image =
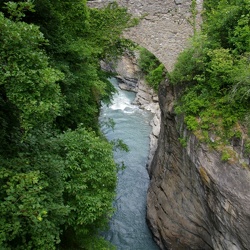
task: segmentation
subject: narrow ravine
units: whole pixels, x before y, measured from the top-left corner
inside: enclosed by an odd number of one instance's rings
[[[116,79],[112,79],[113,84],[117,87],[118,93],[114,97],[113,103],[109,106],[103,106],[100,118],[101,124],[109,118],[113,119],[115,123],[115,129],[113,130],[104,126],[102,128],[103,132],[109,140],[121,138],[128,146],[130,150],[128,153],[124,152],[115,152],[115,160],[118,162],[124,162],[126,168],[118,173],[118,177],[117,196],[114,205],[116,211],[110,222],[110,226],[109,231],[105,233],[105,238],[115,245],[118,250],[154,250],[159,249],[153,240],[151,233],[147,227],[146,218],[146,195],[149,182],[149,177],[146,169],[149,147],[149,135],[151,131],[150,121],[153,117],[152,113],[140,109],[136,106],[131,104],[135,97],[135,93],[120,90],[117,86]]]

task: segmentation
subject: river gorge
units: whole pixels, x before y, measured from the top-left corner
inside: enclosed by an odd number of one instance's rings
[[[117,86],[117,80],[115,78],[111,79],[117,91],[110,106],[103,106],[100,118],[100,123],[103,124],[109,119],[113,120],[115,124],[114,129],[103,125],[102,130],[108,140],[122,139],[129,148],[129,152],[120,151],[116,151],[114,156],[117,163],[125,162],[125,169],[118,172],[118,178],[117,195],[114,203],[115,213],[110,222],[109,231],[104,234],[106,239],[115,245],[118,250],[131,249],[136,250],[155,250],[159,249],[155,242],[153,241],[151,233],[146,224],[146,197],[149,181],[149,177],[146,168],[149,150],[149,135],[151,131],[150,121],[152,120],[153,114],[148,111],[140,109],[137,105],[132,104],[135,98],[135,93],[122,90]]]
[[[149,136],[151,129],[149,123],[153,115],[131,104],[135,96],[134,92],[126,92],[126,96],[115,97],[114,102],[109,108],[105,107],[102,111],[102,120],[105,116],[118,117],[115,133],[109,128],[102,131],[107,135],[108,139],[121,138],[129,145],[131,150],[129,154],[116,152],[115,156],[117,160],[127,161],[128,166],[125,171],[119,173],[119,182],[117,190],[117,198],[114,204],[117,211],[110,223],[110,230],[105,237],[121,249],[157,249],[148,230],[145,220],[146,215],[154,239],[161,249],[186,250],[185,249],[248,250],[250,245],[249,239],[250,225],[249,219],[250,203],[250,174],[248,169],[243,167],[238,163],[226,162],[221,160],[220,153],[209,148],[206,144],[199,142],[198,138],[185,127],[182,117],[176,115],[173,108],[176,96],[176,89],[166,80],[160,85],[158,96],[161,111],[158,115],[161,122],[160,128],[153,126],[161,133],[157,136],[158,146],[148,167],[150,180],[146,171],[146,167],[150,141]],[[132,69],[135,65],[123,60],[117,70],[123,80],[133,79]],[[239,155],[243,148],[243,144],[236,144],[231,146]],[[182,137],[186,138],[187,144],[185,148],[178,139]],[[142,97],[151,96],[151,93],[142,92]],[[144,103],[142,107],[147,108],[151,106]],[[143,230],[137,236],[137,229]],[[248,159],[241,158],[247,164]],[[140,136],[145,138],[140,142]],[[133,117],[134,121],[128,120]]]

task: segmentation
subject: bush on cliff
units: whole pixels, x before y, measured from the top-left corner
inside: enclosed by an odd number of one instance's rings
[[[249,30],[250,18],[250,5],[249,1],[242,0],[220,1],[204,0],[205,11],[203,17],[204,21],[200,33],[195,35],[192,40],[191,46],[184,51],[179,57],[174,70],[170,75],[172,83],[178,85],[183,90],[176,107],[176,112],[184,113],[186,122],[189,129],[196,131],[202,131],[202,138],[214,145],[220,141],[228,142],[233,138],[238,138],[248,129],[249,132],[250,100],[250,34]],[[211,142],[209,138],[209,132],[216,132],[217,136],[217,140]],[[241,120],[241,126],[237,123]]]
[[[166,74],[166,70],[163,64],[150,52],[146,49],[145,48],[141,48],[140,51],[139,66],[142,71],[145,75],[145,78],[149,86],[153,88],[156,92],[158,89],[158,87],[161,81],[164,80]]]

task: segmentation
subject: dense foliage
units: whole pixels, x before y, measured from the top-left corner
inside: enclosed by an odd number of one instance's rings
[[[26,1],[0,1],[0,123],[0,186],[0,249],[50,250],[55,249],[110,249],[110,245],[98,236],[98,230],[104,227],[113,210],[112,203],[115,192],[117,167],[113,160],[112,145],[105,140],[98,129],[98,116],[100,100],[109,101],[114,90],[107,78],[107,74],[100,69],[99,61],[109,56],[116,56],[123,51],[128,43],[119,37],[122,31],[129,23],[130,18],[125,9],[118,8],[114,3],[101,10],[93,10],[88,8],[85,0],[64,1],[60,0],[28,0]]]
[[[139,66],[143,73],[144,73],[146,81],[150,87],[151,86],[154,90],[158,91],[158,87],[162,80],[164,80],[165,75],[166,71],[164,65],[150,52],[146,49],[144,48],[140,48]]]
[[[221,143],[228,143],[233,138],[241,139],[249,130],[250,104],[250,16],[250,4],[249,0],[225,0],[219,1],[209,0],[205,0],[204,5],[205,9],[203,19],[204,22],[200,33],[194,36],[191,46],[180,55],[174,71],[170,75],[172,82],[177,85],[183,91],[175,111],[185,114],[185,120],[189,129],[195,131],[203,139],[215,146]],[[246,139],[245,144],[246,154],[249,148],[250,143]],[[210,132],[216,133],[216,137],[211,141]]]

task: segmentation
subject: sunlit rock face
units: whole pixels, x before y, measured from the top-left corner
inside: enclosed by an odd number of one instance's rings
[[[150,169],[151,182],[148,192],[148,198],[147,217],[148,221],[156,240],[162,249],[195,249],[238,250],[249,249],[250,243],[250,173],[249,169],[243,168],[239,163],[225,162],[221,161],[221,154],[211,149],[204,144],[200,143],[195,136],[186,130],[180,117],[176,116],[173,111],[173,103],[175,99],[175,93],[172,87],[167,82],[161,86],[159,93],[159,99],[161,110],[161,130],[158,142],[158,148],[152,162]],[[182,146],[179,140],[184,133],[187,139],[185,147]]]

